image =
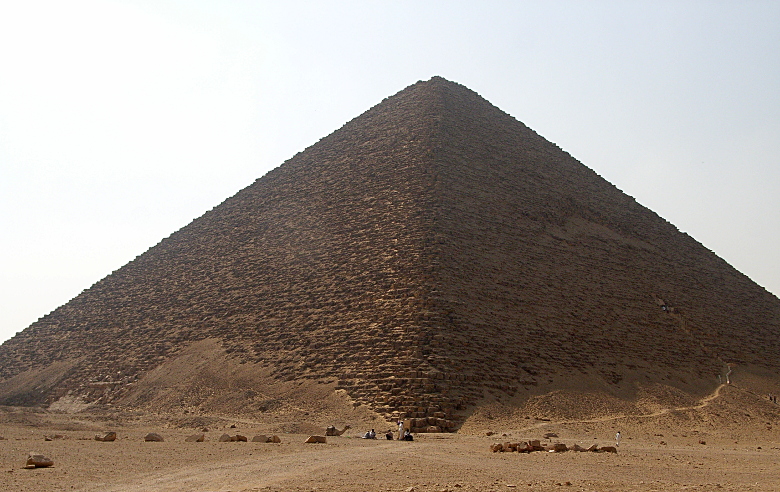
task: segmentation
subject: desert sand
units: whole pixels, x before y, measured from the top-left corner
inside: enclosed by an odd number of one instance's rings
[[[0,489],[14,491],[215,491],[225,492],[342,490],[347,491],[488,491],[513,490],[608,491],[717,490],[780,491],[780,407],[750,386],[734,382],[696,401],[631,415],[612,414],[579,418],[540,417],[541,401],[547,404],[558,397],[558,406],[577,397],[572,394],[545,395],[545,399],[521,407],[491,402],[475,410],[457,433],[417,434],[413,442],[360,439],[360,435],[371,427],[382,433],[392,426],[364,409],[332,402],[315,414],[285,405],[252,419],[227,416],[162,413],[124,409],[94,408],[73,412],[13,407],[0,409]],[[617,430],[623,435],[617,454],[578,452],[493,453],[491,443],[540,439],[547,444],[613,445]],[[220,434],[237,435],[277,434],[282,443],[218,442]],[[303,444],[308,435],[321,434],[329,423],[353,426],[341,436],[327,438],[327,444]],[[23,469],[28,452],[41,452],[55,461],[52,468]],[[115,442],[95,442],[94,435],[109,430],[119,434]],[[154,431],[164,435],[165,442],[144,442],[144,434]],[[206,442],[185,442],[185,437],[203,431]],[[60,436],[47,442],[44,437]]]

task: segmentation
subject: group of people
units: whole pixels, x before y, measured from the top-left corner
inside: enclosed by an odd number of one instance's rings
[[[403,421],[399,419],[398,424],[398,440],[413,441],[413,437],[409,429],[405,429]],[[376,433],[373,428],[362,436],[363,439],[376,439]],[[388,430],[385,434],[386,440],[393,440],[393,434],[392,430]]]

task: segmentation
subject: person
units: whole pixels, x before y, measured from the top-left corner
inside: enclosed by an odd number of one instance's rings
[[[400,440],[404,435],[404,422],[403,420],[399,420],[398,423],[398,434]]]
[[[385,435],[387,440],[393,440],[393,435],[392,430],[388,430]]]
[[[616,440],[616,446],[619,446],[621,437],[621,433],[619,430],[616,434],[615,438]]]
[[[370,431],[367,431],[362,438],[364,439],[368,439],[372,438],[370,436]]]
[[[407,429],[404,434],[403,439],[405,441],[413,441],[413,437],[409,430]]]
[[[370,433],[369,434],[369,438],[372,439],[376,439],[376,433],[374,429],[371,429]]]

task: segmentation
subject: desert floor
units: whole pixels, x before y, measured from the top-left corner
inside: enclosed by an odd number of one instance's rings
[[[338,437],[327,437],[327,444],[303,444],[309,434],[324,434],[324,426],[298,421],[285,421],[283,416],[255,420],[213,416],[184,419],[144,412],[99,411],[71,413],[4,407],[0,413],[0,490],[19,491],[313,491],[488,491],[511,490],[610,491],[722,490],[757,491],[780,491],[780,407],[735,387],[724,387],[693,405],[659,409],[636,416],[615,415],[578,419],[539,419],[511,409],[496,407],[476,413],[457,434],[419,434],[413,442],[360,439],[358,435],[376,424],[357,417],[352,429]],[[577,452],[494,453],[488,448],[495,442],[541,439],[545,443],[614,445],[614,433],[619,429],[623,436],[618,454]],[[282,443],[217,442],[223,433],[234,435],[278,434]],[[52,468],[23,469],[28,452],[40,452],[55,460]],[[96,432],[115,430],[119,438],[114,442],[94,441]],[[143,436],[152,430],[165,436],[165,442],[143,442]],[[206,428],[206,442],[184,442],[185,438]],[[50,441],[43,438],[57,434],[63,436]],[[543,438],[546,433],[555,433],[559,437]]]

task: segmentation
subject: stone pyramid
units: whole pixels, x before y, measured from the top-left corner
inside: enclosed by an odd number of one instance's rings
[[[329,382],[388,418],[411,417],[417,430],[453,430],[464,413],[486,399],[513,399],[563,386],[618,393],[657,383],[694,393],[712,389],[730,365],[777,368],[780,360],[780,301],[692,238],[635,201],[581,163],[469,89],[439,77],[416,83],[387,99],[295,156],[0,346],[0,404],[30,405],[51,403],[67,393],[101,403],[120,402],[144,375],[198,340],[216,339],[233,358],[259,364],[280,381],[308,379]],[[19,384],[24,375],[34,374],[35,384]]]

